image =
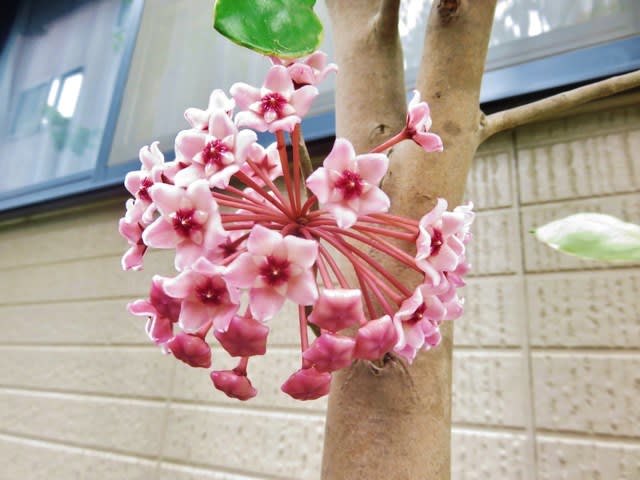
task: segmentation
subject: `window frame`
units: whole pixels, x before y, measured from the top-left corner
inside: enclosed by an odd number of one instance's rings
[[[485,71],[480,96],[480,105],[515,100],[547,90],[567,87],[576,84],[627,72],[640,68],[640,34],[632,36],[524,62],[519,64]],[[107,164],[126,83],[144,7],[144,0],[133,0],[132,11],[134,18],[132,32],[124,46],[123,57],[116,80],[112,105],[108,116],[94,169],[47,181],[0,194],[0,216],[14,216],[26,211],[34,210],[46,201],[63,201],[72,197],[79,198],[100,191],[124,192],[122,185],[126,172],[139,169],[139,160],[135,158],[113,166]],[[303,127],[307,141],[315,141],[335,136],[335,109],[303,119]],[[408,70],[406,74],[408,91],[415,86],[417,71]],[[270,134],[258,134],[260,143],[267,144],[274,140]],[[163,152],[168,162],[176,158],[173,149]],[[8,48],[13,40],[15,27],[21,19],[19,14],[7,43]],[[0,57],[0,75],[4,70],[4,61]]]
[[[145,0],[131,0],[131,30],[124,43],[122,57],[115,80],[112,99],[98,149],[95,166],[91,169],[0,193],[0,215],[9,214],[16,211],[49,201],[86,193],[112,186],[124,179],[125,172],[123,168],[108,168],[107,163],[120,110],[143,13]],[[26,24],[31,1],[26,1],[19,8],[0,59],[0,77],[6,74],[8,54],[16,40],[17,32]],[[60,85],[56,94],[56,103],[59,99],[65,78],[81,71],[81,66],[51,79],[48,84],[49,88],[55,78],[60,78]],[[7,135],[11,126],[7,125]],[[132,162],[128,162],[129,170]]]

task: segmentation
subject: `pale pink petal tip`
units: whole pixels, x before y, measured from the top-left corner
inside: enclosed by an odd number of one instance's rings
[[[216,338],[227,352],[232,356],[240,357],[245,356],[263,355],[266,351],[267,339],[269,328],[263,324],[251,318],[241,317],[236,315],[232,318],[226,331],[215,330],[214,334]]]
[[[326,372],[320,372],[313,367],[300,369],[289,377],[281,387],[281,390],[297,400],[314,400],[326,395],[329,393],[331,381],[331,374]]]
[[[355,341],[353,338],[330,333],[322,333],[303,354],[303,358],[311,363],[320,372],[328,372],[335,371],[350,365],[353,359],[353,352],[355,345]]]
[[[372,360],[380,359],[394,348],[398,340],[398,332],[390,316],[386,315],[378,319],[370,321],[365,325],[359,329],[356,338],[356,343],[354,353],[354,357],[359,359]]]
[[[211,366],[211,350],[209,346],[200,336],[181,333],[166,343],[167,348],[176,358],[193,367],[208,368]]]
[[[215,387],[216,388],[224,393],[229,397],[244,401],[245,401],[256,396],[257,391],[252,385],[246,374],[239,372],[235,370],[215,371],[211,372],[210,377]]]

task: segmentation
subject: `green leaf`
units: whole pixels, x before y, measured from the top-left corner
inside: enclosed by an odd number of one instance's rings
[[[217,0],[214,7],[214,28],[223,35],[236,43],[262,54],[284,58],[295,58],[307,55],[317,50],[322,40],[323,30],[321,22],[314,12],[313,7],[315,0]]]
[[[640,225],[624,222],[614,217],[608,215],[592,213],[581,213],[548,223],[534,232],[538,240],[562,252],[583,258],[610,261],[640,261]]]

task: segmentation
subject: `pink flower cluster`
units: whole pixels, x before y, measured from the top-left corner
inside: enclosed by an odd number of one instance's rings
[[[175,249],[175,277],[154,276],[148,298],[131,302],[129,312],[147,318],[146,333],[162,350],[193,367],[210,368],[212,364],[211,342],[214,338],[229,355],[239,360],[232,370],[213,370],[210,376],[215,387],[231,397],[246,401],[257,394],[248,376],[249,358],[266,354],[269,322],[289,300],[298,306],[302,365],[282,384],[282,390],[296,399],[309,400],[328,394],[332,372],[349,366],[354,360],[375,360],[394,353],[412,362],[418,350],[434,347],[440,342],[439,324],[461,316],[463,303],[457,292],[469,267],[464,256],[473,215],[470,204],[449,212],[443,199],[419,221],[389,214],[390,201],[379,185],[390,163],[383,151],[394,143],[388,142],[368,153],[357,154],[348,139],[338,138],[322,166],[305,179],[302,174],[299,144],[301,121],[318,92],[314,84],[336,69],[321,52],[295,63],[275,60],[261,89],[240,83],[231,86],[231,99],[218,89],[212,92],[207,109],[189,108],[184,115],[191,128],[178,133],[175,143],[175,160],[167,163],[156,142],[140,151],[141,169],[126,175],[125,186],[132,195],[118,229],[130,245],[121,262],[124,269],[140,270],[147,248]],[[411,139],[430,152],[443,148],[438,136],[429,132],[429,108],[415,98],[410,105],[406,128],[393,141]],[[422,275],[423,282],[413,289],[404,285],[377,260],[381,254]],[[275,133],[277,141],[266,148],[257,143],[255,130]],[[285,132],[291,136],[292,163],[287,149]],[[275,184],[276,179],[285,183],[282,192]],[[310,342],[309,329],[318,335]]]

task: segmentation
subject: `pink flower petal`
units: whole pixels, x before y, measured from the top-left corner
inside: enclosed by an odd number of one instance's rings
[[[266,353],[267,341],[267,336],[269,331],[268,327],[252,318],[241,317],[236,315],[231,320],[226,331],[214,330],[214,334],[216,338],[227,352],[232,356],[247,356],[262,355]]]
[[[352,363],[355,344],[355,340],[351,337],[339,335],[331,333],[324,333],[319,336],[303,354],[303,358],[313,364],[317,371],[322,372],[328,372],[335,371],[348,366]]]
[[[230,283],[240,288],[247,288],[252,286],[259,272],[256,264],[251,253],[243,253],[230,264],[224,276]]]
[[[304,268],[311,268],[314,264],[317,258],[318,252],[318,243],[313,240],[309,240],[289,235],[289,236],[284,237],[284,243],[286,247],[288,255],[288,260]]]
[[[291,78],[286,68],[280,65],[274,65],[269,69],[264,82],[264,87],[272,91],[278,92],[284,94],[288,98],[294,90]]]
[[[318,293],[317,286],[314,275],[311,271],[306,271],[301,274],[290,279],[288,284],[287,297],[299,305],[311,305],[318,299]]]
[[[261,97],[259,89],[249,85],[245,83],[234,83],[230,89],[230,93],[234,99],[239,109],[246,110],[252,104],[260,100]]]
[[[175,143],[176,157],[181,160],[185,160],[190,163],[196,155],[202,152],[207,141],[207,135],[203,132],[195,130],[184,130],[179,132],[176,138]]]
[[[258,224],[256,224],[252,229],[248,238],[247,245],[248,250],[254,255],[265,256],[271,255],[273,251],[281,245],[283,241],[282,235],[276,231],[269,229]]]
[[[285,301],[285,297],[272,288],[266,287],[268,288],[251,288],[249,295],[250,309],[253,316],[260,321],[266,321],[271,319],[282,307]]]
[[[245,401],[256,396],[257,392],[245,374],[239,373],[234,370],[229,370],[225,371],[213,371],[210,375],[212,381],[215,387],[230,397]]]
[[[244,127],[252,129],[261,132],[265,132],[269,128],[269,124],[260,116],[250,111],[243,111],[238,113],[235,117],[235,122],[238,127]]]
[[[373,187],[361,196],[359,212],[362,215],[373,213],[378,213],[387,212],[390,207],[390,199],[379,187]]]
[[[157,183],[149,188],[149,194],[159,211],[164,215],[169,215],[178,210],[185,195],[185,191],[178,187],[171,185],[161,183]]]
[[[435,134],[431,133],[417,133],[413,136],[413,140],[417,143],[427,152],[439,152],[443,151],[443,145],[441,137]]]
[[[168,348],[175,357],[193,367],[200,368],[209,368],[211,365],[211,350],[209,346],[201,337],[184,333],[181,333],[177,335],[166,344]]]
[[[356,164],[355,161],[356,156],[355,151],[351,143],[347,139],[341,138],[337,138],[331,151],[323,163],[323,167],[340,172],[347,170],[353,170]]]
[[[156,248],[175,248],[175,247],[181,239],[174,229],[172,225],[166,221],[163,217],[160,217],[145,229],[142,235],[142,239],[146,245]]]
[[[388,168],[389,160],[387,156],[383,154],[366,154],[357,156],[358,172],[365,181],[373,185],[378,185],[386,173]]]
[[[398,340],[398,332],[394,323],[388,314],[378,319],[370,321],[359,329],[356,338],[356,346],[354,352],[354,357],[369,360],[375,360],[381,358],[393,349]]]
[[[327,170],[321,167],[316,170],[307,178],[306,183],[307,186],[318,199],[320,203],[325,203],[329,201],[331,191],[331,187]]]
[[[294,107],[298,116],[301,117],[305,116],[308,112],[314,100],[317,96],[319,92],[317,88],[311,85],[307,85],[297,90],[292,94],[291,101],[292,106]]]
[[[210,135],[219,139],[223,139],[228,136],[233,135],[238,132],[230,117],[223,110],[216,110],[212,112],[209,121],[209,133]]]
[[[281,390],[297,400],[314,400],[326,395],[329,393],[331,382],[331,374],[326,372],[319,372],[313,367],[304,369],[300,369],[289,377],[281,387]]]
[[[364,323],[365,319],[362,302],[362,292],[358,289],[324,289],[320,295],[309,317],[310,321],[323,329],[336,332],[356,324]]]
[[[197,333],[201,328],[209,323],[211,319],[207,308],[198,302],[198,303],[191,301],[183,301],[179,319],[179,324],[186,333]]]

